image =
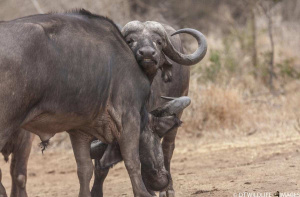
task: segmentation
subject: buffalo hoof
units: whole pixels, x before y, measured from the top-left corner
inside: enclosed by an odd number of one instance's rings
[[[160,192],[160,193],[159,197],[175,197],[175,191],[173,190],[168,190],[166,191]]]

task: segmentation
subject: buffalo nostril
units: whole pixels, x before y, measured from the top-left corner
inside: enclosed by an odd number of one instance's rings
[[[156,52],[153,48],[149,47],[144,47],[140,49],[137,51],[137,53],[138,55],[143,57],[146,58],[151,58],[149,59],[153,58],[153,57],[156,53]]]
[[[142,50],[140,50],[138,51],[139,55],[142,55],[143,57],[144,53]]]

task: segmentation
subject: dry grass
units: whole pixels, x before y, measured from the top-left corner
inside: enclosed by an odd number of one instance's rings
[[[300,28],[299,24],[285,22],[279,17],[274,17],[275,60],[275,69],[276,77],[274,83],[276,90],[276,95],[270,94],[268,87],[268,57],[266,54],[270,49],[269,37],[266,33],[266,19],[262,17],[258,19],[257,24],[258,31],[257,40],[257,45],[259,64],[256,69],[252,66],[251,59],[251,52],[242,48],[237,37],[242,36],[244,42],[248,43],[248,35],[243,31],[238,31],[226,38],[225,36],[218,36],[213,32],[207,35],[209,50],[204,60],[198,65],[193,67],[189,95],[192,100],[192,104],[185,112],[182,118],[184,122],[183,129],[189,133],[195,133],[200,136],[205,135],[215,135],[233,137],[236,135],[253,135],[257,133],[264,133],[266,138],[279,137],[287,137],[300,134],[300,80],[293,78],[281,73],[278,64],[284,64],[284,60],[292,60],[286,65],[286,69],[290,67],[300,72],[300,56],[297,54],[300,49],[298,44],[299,36],[295,31]],[[205,79],[205,70],[217,64],[215,77],[210,81]],[[219,60],[211,60],[213,50],[218,52]],[[192,51],[197,47],[193,45],[185,46]],[[229,68],[231,63],[236,70],[232,71]],[[230,45],[223,41],[229,38]],[[253,74],[255,70],[258,74],[256,79]]]
[[[184,119],[185,125],[189,126],[185,127],[187,131],[198,130],[211,130],[228,128],[230,129],[235,128],[236,125],[242,124],[244,117],[244,112],[246,107],[243,101],[241,93],[236,89],[225,87],[227,88],[223,88],[215,85],[209,85],[201,89],[196,79],[192,79],[190,86],[190,95],[192,99],[192,105],[185,114]]]
[[[274,96],[267,91],[263,92],[256,92],[251,95],[246,87],[251,87],[257,85],[254,80],[246,80],[239,83],[236,82],[231,85],[226,86],[222,85],[206,85],[200,86],[196,77],[192,77],[190,87],[190,91],[189,95],[192,100],[192,104],[185,112],[182,119],[184,120],[183,130],[189,133],[192,133],[198,136],[206,135],[204,136],[222,137],[227,136],[229,138],[242,135],[247,136],[259,133],[266,139],[274,139],[274,137],[281,137],[288,138],[300,134],[300,113],[299,109],[300,103],[300,80],[295,80],[286,85],[285,91]]]

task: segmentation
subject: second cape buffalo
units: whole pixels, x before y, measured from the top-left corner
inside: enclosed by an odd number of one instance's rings
[[[178,120],[175,116],[151,119],[146,109],[146,104],[149,99],[150,91],[151,72],[144,73],[140,67],[121,33],[113,22],[106,18],[92,14],[84,9],[67,13],[57,13],[31,16],[0,23],[0,151],[2,151],[6,143],[23,128],[39,136],[43,144],[47,145],[48,140],[57,133],[65,130],[69,132],[77,165],[77,169],[80,185],[79,197],[90,197],[89,183],[93,172],[93,166],[90,157],[90,143],[95,137],[108,144],[116,141],[119,145],[121,154],[132,183],[134,197],[148,197],[153,196],[147,191],[141,176],[139,153],[140,130],[148,130],[152,120],[166,122],[177,126]],[[0,182],[0,196],[6,196],[6,191]]]
[[[150,111],[160,106],[164,105],[166,101],[160,98],[161,95],[172,97],[178,97],[188,95],[190,70],[186,65],[192,65],[197,63],[202,60],[206,53],[207,49],[206,39],[202,33],[196,30],[187,28],[176,31],[171,27],[167,25],[152,21],[143,22],[137,21],[132,21],[125,25],[122,29],[123,36],[135,55],[137,61],[145,73],[149,76],[152,83],[151,86],[151,93],[147,108]],[[92,191],[93,197],[99,197],[103,196],[102,189],[104,180],[108,173],[109,169],[108,167],[112,166],[112,163],[122,160],[122,158],[118,158],[115,152],[117,148],[113,148],[114,144],[111,144],[100,160],[95,162],[95,180]],[[162,142],[165,167],[169,173],[170,171],[170,164],[175,146],[175,139],[177,132],[177,127],[165,135]],[[192,35],[198,41],[198,48],[192,55],[184,55],[180,37],[175,34],[186,33]],[[160,197],[174,197],[175,195],[172,179],[166,191],[160,191]],[[161,187],[154,187],[154,190],[159,191]],[[102,156],[102,152],[100,151],[98,156]],[[152,180],[149,182],[155,184],[156,182]],[[109,155],[114,155],[109,157],[110,161],[107,159]],[[102,144],[98,143],[98,146],[103,146]],[[95,145],[91,148],[97,149]],[[112,158],[114,158],[114,162],[111,162]],[[154,150],[152,154],[156,154]]]

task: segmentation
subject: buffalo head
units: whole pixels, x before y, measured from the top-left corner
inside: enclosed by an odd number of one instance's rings
[[[166,31],[165,27],[161,24],[157,22],[151,21],[143,22],[137,21],[133,21],[126,24],[122,29],[122,33],[125,39],[135,55],[137,61],[144,71],[152,80],[155,75],[158,69],[162,69],[162,76],[164,81],[167,82],[171,81],[172,77],[171,66],[172,68],[172,62],[168,58],[179,64],[184,65],[192,65],[197,63],[202,60],[206,53],[207,49],[207,45],[206,40],[203,34],[196,30],[187,28],[176,31],[170,32],[170,30]],[[191,35],[197,40],[198,44],[198,49],[192,54],[186,55],[179,52],[171,41],[171,36],[175,35],[180,33],[186,33]]]
[[[149,192],[154,191],[160,191],[164,189],[169,185],[170,177],[164,165],[164,158],[161,144],[160,142],[162,137],[169,131],[176,127],[180,126],[181,122],[176,116],[185,109],[190,103],[190,99],[187,97],[172,98],[166,97],[162,98],[171,100],[162,106],[148,113],[148,120],[145,124],[143,130],[141,131],[139,153],[141,164],[142,178]],[[97,160],[95,168],[108,168],[121,161],[122,161],[122,158],[119,147],[117,143],[107,145],[99,141],[97,141],[91,144],[91,157]]]
[[[151,190],[157,191],[161,191],[166,188],[169,184],[170,179],[169,172],[165,170],[164,162],[164,158],[161,144],[160,142],[162,137],[171,130],[176,127],[180,126],[181,122],[176,116],[181,112],[190,104],[190,99],[187,97],[172,98],[164,97],[166,99],[172,99],[166,103],[162,106],[150,112],[149,119],[149,123],[145,129],[142,133],[140,139],[140,155],[142,175],[143,180],[147,188]]]

